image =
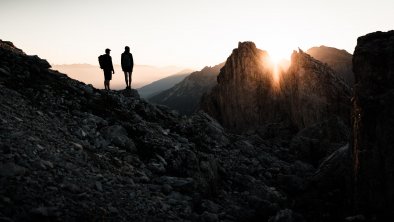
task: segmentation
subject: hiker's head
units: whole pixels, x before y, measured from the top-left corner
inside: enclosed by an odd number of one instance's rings
[[[130,48],[127,46],[126,45],[125,50],[126,52],[130,52]]]
[[[105,51],[106,54],[110,54],[110,52],[111,50],[107,48]]]

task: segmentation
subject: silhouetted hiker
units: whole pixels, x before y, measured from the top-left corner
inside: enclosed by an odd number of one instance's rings
[[[132,74],[134,63],[132,54],[130,52],[130,48],[127,46],[126,45],[125,50],[121,55],[121,63],[122,69],[124,72],[126,85],[126,89],[130,89],[131,85],[132,78]]]
[[[110,90],[110,81],[112,78],[112,74],[115,74],[112,62],[112,59],[110,55],[109,55],[111,50],[107,48],[105,51],[106,54],[102,55],[99,56],[99,60],[100,68],[103,69],[104,73],[104,79],[105,77],[104,84],[106,90]]]

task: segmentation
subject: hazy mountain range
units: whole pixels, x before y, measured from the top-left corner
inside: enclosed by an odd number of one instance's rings
[[[168,106],[171,108],[176,110],[183,114],[190,114],[197,110],[201,96],[212,88],[216,85],[216,78],[224,64],[222,63],[212,67],[206,67],[199,71],[194,72],[182,80],[182,81],[171,88],[160,93],[148,99],[151,102]]]
[[[159,93],[172,87],[176,84],[182,81],[186,76],[187,76],[194,71],[189,69],[185,69],[175,74],[153,82],[138,89],[137,88],[138,92],[142,98],[148,98],[158,94]]]
[[[103,88],[103,82],[104,78],[102,70],[100,69],[98,65],[84,64],[65,64],[63,65],[52,65],[52,69],[65,73],[70,77],[86,83],[92,85],[97,88]],[[160,67],[151,66],[147,65],[134,65],[132,87],[135,88],[139,88],[143,86],[176,73],[179,73],[183,68],[174,66]],[[114,65],[115,73],[111,82],[111,88],[116,89],[121,89],[125,88],[124,75],[123,71],[121,69],[120,65]]]

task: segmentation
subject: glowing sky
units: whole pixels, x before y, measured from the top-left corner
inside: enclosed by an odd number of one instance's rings
[[[97,65],[97,55],[104,53],[105,48],[111,48],[114,63],[119,63],[125,45],[129,45],[137,63],[159,66],[172,65],[200,69],[206,65],[215,65],[225,60],[240,41],[253,40],[259,48],[268,50],[277,57],[289,55],[292,50],[299,47],[305,50],[313,46],[325,45],[345,49],[353,54],[357,37],[376,30],[386,31],[394,28],[394,0],[244,0],[240,1],[228,0],[131,0],[127,1],[115,0],[0,0],[0,39],[9,40],[29,54],[36,54],[54,64],[88,63]]]

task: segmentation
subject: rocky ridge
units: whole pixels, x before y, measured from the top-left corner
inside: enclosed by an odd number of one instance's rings
[[[348,87],[353,87],[354,81],[354,74],[352,70],[352,54],[351,54],[345,50],[341,50],[336,48],[324,46],[317,47],[312,47],[305,52],[310,55],[314,58],[324,63],[325,63],[333,69],[338,77],[344,80]]]
[[[234,49],[232,53],[221,70],[217,78],[217,84],[210,92],[203,96],[201,103],[202,109],[219,121],[225,128],[236,131],[242,131],[255,128],[270,119],[275,118],[276,114],[265,108],[274,106],[275,93],[272,86],[272,76],[273,68],[268,64],[269,57],[267,52],[256,48],[255,44],[251,42],[240,42],[238,48]]]
[[[281,80],[280,85],[284,106],[287,106],[286,111],[290,117],[290,122],[299,129],[301,129],[334,117],[338,117],[347,124],[349,124],[350,108],[350,88],[346,86],[344,82],[339,78],[331,68],[317,60],[301,50],[294,52],[291,57],[291,64],[287,72],[281,74]]]

